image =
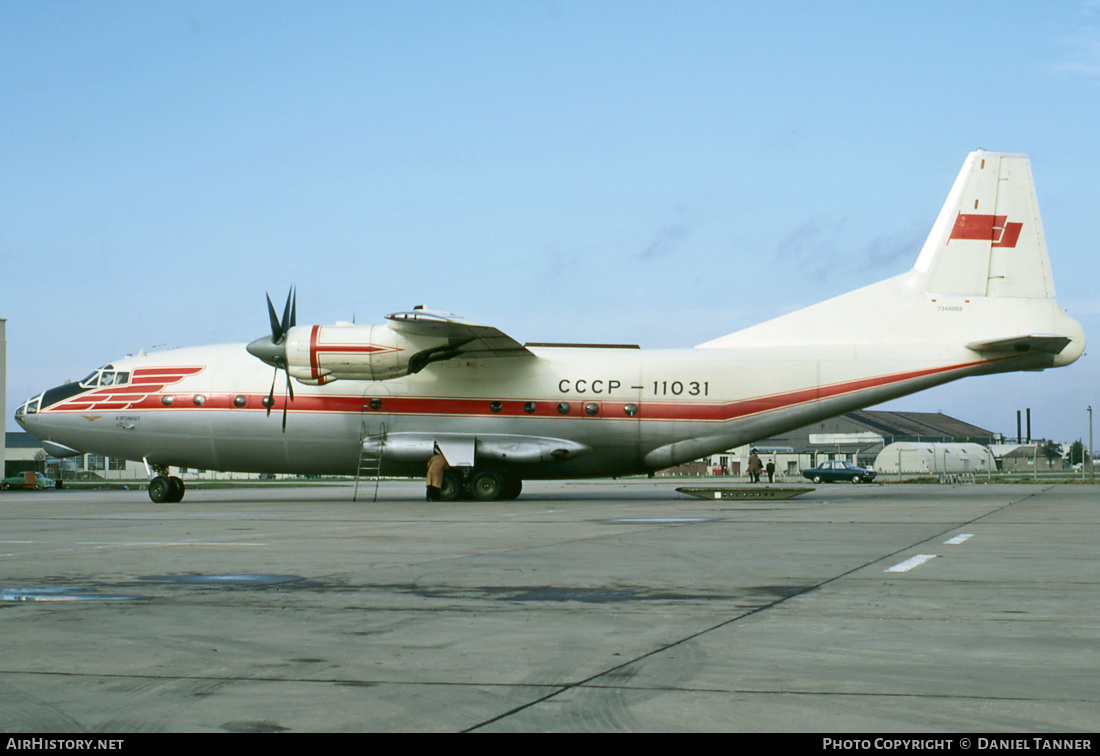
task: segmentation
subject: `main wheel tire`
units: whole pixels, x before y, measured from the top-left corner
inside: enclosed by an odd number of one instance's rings
[[[463,487],[461,481],[456,474],[448,470],[443,473],[442,485],[439,490],[438,500],[442,501],[455,501],[460,497]]]
[[[505,490],[505,483],[504,478],[500,473],[490,470],[476,472],[473,477],[470,488],[472,497],[479,501],[494,501],[501,498]]]
[[[170,497],[168,500],[171,503],[177,503],[181,501],[185,493],[185,485],[181,478],[174,476],[168,478],[171,490]]]
[[[169,503],[172,492],[172,485],[167,477],[158,475],[151,480],[148,485],[148,493],[151,500],[155,503]]]

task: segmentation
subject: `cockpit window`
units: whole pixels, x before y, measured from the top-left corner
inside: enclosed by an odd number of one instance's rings
[[[92,388],[100,386],[109,386],[124,385],[128,383],[130,376],[129,372],[121,371],[115,371],[112,365],[108,365],[94,372],[78,383],[82,388]]]

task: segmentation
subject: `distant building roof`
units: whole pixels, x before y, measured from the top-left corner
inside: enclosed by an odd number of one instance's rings
[[[974,438],[994,438],[996,433],[941,413],[917,412],[900,412],[863,410],[846,414],[850,418],[864,423],[888,436],[937,437],[947,437],[959,439]]]
[[[818,421],[768,438],[759,439],[752,445],[759,448],[792,447],[797,453],[812,453],[824,450],[834,453],[867,455],[878,452],[884,444],[901,441],[937,442],[942,443],[966,441],[988,444],[1000,440],[994,432],[938,412],[899,412],[875,410],[861,410]]]
[[[37,438],[26,432],[5,432],[5,443],[7,448],[42,448],[42,442]]]

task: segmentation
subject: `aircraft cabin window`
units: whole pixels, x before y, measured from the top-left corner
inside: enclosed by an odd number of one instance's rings
[[[567,402],[560,402],[557,407],[558,412],[564,415],[570,413],[570,404]]]

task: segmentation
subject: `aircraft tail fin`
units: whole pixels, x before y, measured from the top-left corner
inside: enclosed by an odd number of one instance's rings
[[[977,151],[969,155],[913,267],[924,279],[924,288],[927,293],[1016,298],[1053,298],[1055,294],[1029,161],[1026,155]]]
[[[1057,364],[1067,364],[1080,355],[1085,340],[1079,325],[1058,309],[1028,156],[979,150],[969,154],[911,270],[907,272],[699,345],[702,349],[771,345],[839,344],[952,344],[978,352],[1037,352],[1057,354]]]

